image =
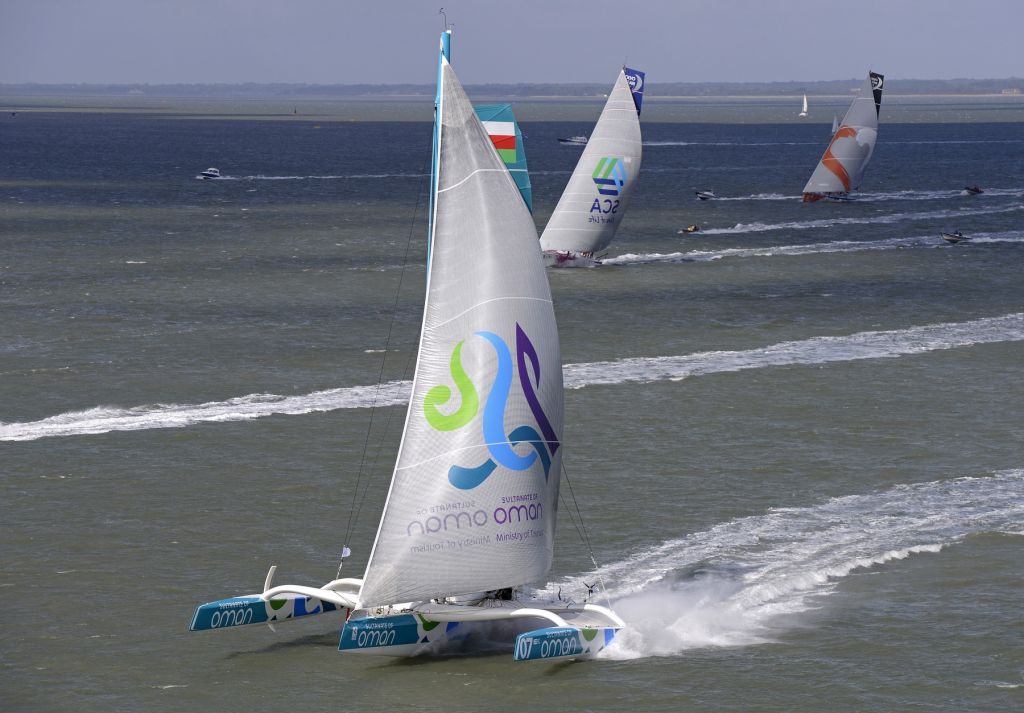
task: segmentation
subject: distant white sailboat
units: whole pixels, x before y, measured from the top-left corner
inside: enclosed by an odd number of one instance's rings
[[[285,620],[340,610],[345,617],[338,648],[345,653],[411,656],[480,634],[491,644],[505,642],[516,660],[586,658],[602,650],[625,624],[613,611],[599,605],[528,597],[518,589],[547,575],[552,562],[561,465],[564,402],[560,351],[553,307],[534,222],[507,167],[474,110],[448,61],[450,30],[442,35],[434,136],[426,300],[410,404],[388,495],[363,578],[336,579],[320,587],[293,585],[272,586],[273,566],[268,573],[263,592],[206,603],[196,609],[190,630],[205,630]]]
[[[805,93],[803,96],[802,109],[798,116],[800,117],[804,117],[808,116],[808,103],[807,96]]]
[[[834,115],[832,124],[831,135],[835,135],[838,130],[839,123],[838,122],[838,116]]]
[[[600,253],[610,244],[626,209],[639,176],[642,153],[641,129],[639,120],[645,79],[643,72],[624,67],[621,71],[575,169],[540,238],[546,264],[558,267],[587,267],[599,264]]]
[[[850,192],[858,189],[866,167],[872,155],[877,140],[878,120],[884,84],[884,76],[870,71],[859,96],[854,100],[837,129],[817,166],[803,190],[803,202],[813,202],[824,199],[847,200]]]

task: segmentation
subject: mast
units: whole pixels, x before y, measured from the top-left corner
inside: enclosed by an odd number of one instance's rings
[[[433,244],[436,198],[438,183],[438,171],[440,148],[440,130],[439,113],[442,91],[442,81],[443,63],[450,60],[451,29],[449,29],[447,21],[445,21],[445,30],[441,33],[440,40],[437,75],[437,87],[435,97],[435,109],[431,169],[431,178],[428,220],[427,262],[429,267]],[[443,7],[440,12],[443,14]]]

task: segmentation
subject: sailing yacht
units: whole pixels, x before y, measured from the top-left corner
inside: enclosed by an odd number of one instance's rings
[[[873,153],[877,138],[879,115],[885,76],[870,71],[859,96],[855,98],[832,138],[822,157],[803,190],[803,202],[813,202],[824,199],[848,200],[850,191],[858,189],[866,167]]]
[[[550,293],[534,222],[517,186],[449,64],[450,29],[442,35],[435,120],[426,297],[413,386],[401,442],[377,534],[362,578],[338,578],[320,587],[272,584],[275,568],[270,568],[262,592],[199,605],[190,628],[204,630],[286,620],[338,610],[345,616],[338,646],[341,652],[401,656],[443,651],[452,641],[467,647],[476,635],[508,645],[515,660],[585,658],[602,650],[625,624],[613,611],[598,604],[527,597],[522,588],[547,576],[552,562],[561,466],[564,400],[559,342]]]
[[[800,117],[808,117],[808,105],[807,96],[805,93],[803,96],[802,111],[797,115]]]
[[[541,245],[547,265],[557,267],[591,267],[598,264],[602,253],[611,242],[625,212],[639,176],[642,153],[641,133],[639,120],[645,79],[645,72],[623,67],[573,173],[541,236]]]

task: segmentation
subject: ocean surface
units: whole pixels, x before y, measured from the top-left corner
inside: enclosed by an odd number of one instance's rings
[[[579,596],[599,576],[629,626],[597,661],[514,665],[509,654],[396,661],[337,653],[338,620],[327,616],[266,627],[189,634],[191,612],[199,602],[261,590],[268,565],[278,565],[277,581],[316,585],[332,579],[357,504],[345,574],[361,574],[383,502],[404,414],[423,297],[429,122],[282,119],[223,109],[240,120],[170,114],[42,110],[0,114],[0,593],[10,616],[0,631],[0,707],[5,711],[606,711],[1003,711],[1024,709],[1024,137],[1021,123],[964,123],[882,120],[878,146],[856,202],[801,204],[799,193],[829,139],[832,114],[757,124],[739,102],[721,123],[645,121],[642,181],[604,264],[598,269],[549,271],[560,331],[566,383],[565,463],[598,568],[571,522],[563,516],[551,578],[535,587]],[[580,153],[555,138],[589,131],[590,121],[524,121],[538,227],[543,227]],[[962,229],[971,242],[946,246],[938,233]],[[223,180],[196,180],[206,166],[221,168]],[[367,489],[354,487],[365,450]],[[960,189],[976,182],[987,192],[969,197]],[[717,201],[694,200],[700,189],[716,191]]]

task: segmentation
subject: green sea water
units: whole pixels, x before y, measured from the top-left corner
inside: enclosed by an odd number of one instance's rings
[[[268,565],[278,564],[278,580],[316,585],[334,578],[378,376],[384,384],[370,437],[368,494],[350,540],[349,574],[360,574],[373,539],[399,436],[423,298],[429,106],[405,101],[312,108],[230,103],[136,112],[43,106],[0,117],[0,584],[10,616],[0,636],[0,701],[10,711],[492,710],[795,711],[1007,711],[1024,705],[1024,377],[1024,137],[1018,122],[985,99],[915,108],[886,100],[876,152],[856,203],[802,205],[798,195],[829,138],[833,109],[825,105],[805,123],[785,104],[657,102],[645,109],[642,182],[604,265],[597,269],[550,271],[566,376],[565,464],[594,550],[597,570],[573,525],[562,517],[550,580],[533,586],[578,597],[598,575],[629,626],[600,659],[577,664],[514,664],[508,654],[393,660],[345,656],[336,651],[340,620],[326,618],[220,632],[186,632],[198,602],[260,590]],[[533,178],[537,225],[543,227],[580,153],[555,139],[589,130],[600,104],[527,102],[521,113]],[[973,239],[951,247],[938,234],[958,227]],[[227,178],[201,182],[195,174],[212,164]],[[714,190],[721,200],[696,202],[693,190]],[[972,198],[960,189],[977,182],[987,191]]]

